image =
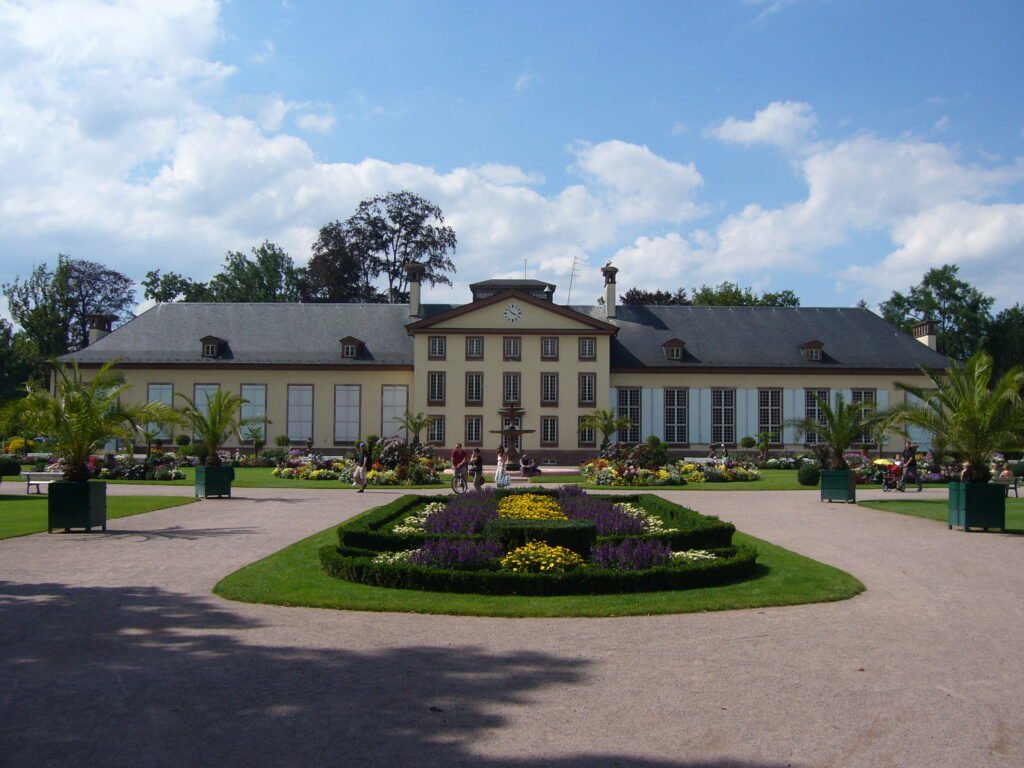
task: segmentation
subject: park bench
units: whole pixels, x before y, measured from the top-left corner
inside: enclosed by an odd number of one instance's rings
[[[993,478],[991,482],[1005,486],[1005,495],[1008,496],[1011,489],[1013,490],[1015,497],[1019,497],[1018,485],[1020,478],[1015,476],[1006,478],[1000,477]]]
[[[64,476],[63,472],[38,471],[40,472],[28,471],[30,472],[23,472],[21,476],[26,480],[26,493],[29,493],[32,486],[36,486],[36,493],[41,495],[41,485],[48,485],[52,482],[62,480]]]

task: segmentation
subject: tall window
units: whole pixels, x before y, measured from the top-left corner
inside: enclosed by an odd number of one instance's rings
[[[428,338],[428,359],[435,360],[444,360],[446,357],[446,337],[440,336],[432,336]]]
[[[298,442],[305,442],[313,438],[313,385],[288,385],[287,396],[287,433],[290,440]]]
[[[769,433],[769,443],[778,444],[782,442],[782,389],[758,389],[758,434]]]
[[[586,417],[584,416],[578,416],[578,445],[581,447],[585,447],[594,446],[596,443],[596,434],[593,427],[584,427],[583,422]]]
[[[338,443],[356,443],[360,436],[360,385],[335,385],[335,396],[334,441]]]
[[[445,372],[428,372],[428,403],[434,405],[443,405],[445,401]]]
[[[520,373],[516,372],[507,372],[503,374],[503,400],[504,404],[518,404],[521,400]]]
[[[484,341],[482,336],[468,336],[466,339],[466,360],[474,360],[483,359],[483,345]]]
[[[863,417],[873,412],[876,401],[876,391],[873,389],[853,389],[851,392],[851,402],[863,405],[860,412]],[[863,430],[858,437],[856,443],[865,444],[871,443],[872,437],[870,430]]]
[[[545,416],[541,418],[541,444],[545,446],[557,446],[558,442],[558,418],[554,416]]]
[[[640,388],[619,388],[617,400],[617,416],[629,419],[631,426],[618,432],[617,437],[619,441],[633,444],[640,443],[640,431],[641,393]]]
[[[735,389],[712,389],[711,393],[712,399],[712,416],[711,439],[713,443],[735,444]]]
[[[521,360],[521,337],[503,337],[503,359],[507,361],[512,360]]]
[[[483,373],[479,372],[467,372],[465,376],[465,400],[467,405],[481,405],[483,401]]]
[[[197,411],[201,413],[205,416],[208,412],[208,405],[209,401],[219,389],[219,384],[196,384],[194,387],[193,401]]]
[[[478,415],[465,416],[465,437],[464,442],[468,445],[481,445],[483,441],[482,436],[482,427],[483,417]]]
[[[580,407],[584,407],[593,406],[596,402],[596,373],[580,373],[578,378],[579,386],[579,394],[578,403]]]
[[[427,431],[427,436],[428,442],[438,445],[443,445],[445,441],[445,417],[442,415],[434,415]]]
[[[688,419],[688,390],[684,388],[666,388],[664,392],[665,410],[665,436],[666,442],[676,444],[684,444],[689,442]]]
[[[381,434],[388,437],[404,435],[405,431],[400,422],[408,408],[408,391],[406,385],[383,385],[381,393],[382,397],[381,422]]]
[[[241,431],[244,440],[253,440],[252,432],[254,428],[260,431],[263,441],[267,441],[266,408],[266,384],[243,384],[240,391],[241,397],[249,402],[242,405],[240,415],[243,420],[251,419],[255,422],[244,426]]]
[[[541,404],[547,406],[558,405],[558,374],[545,372],[541,374]]]
[[[544,360],[557,360],[559,355],[559,337],[542,337],[541,342],[541,358]]]
[[[579,358],[582,360],[591,360],[596,359],[596,338],[590,337],[579,337]]]
[[[805,401],[804,412],[806,418],[811,419],[820,424],[824,422],[824,417],[819,400],[828,403],[829,395],[829,389],[805,389]],[[805,436],[805,443],[810,444],[816,444],[821,442],[821,436],[815,432],[807,432]]]
[[[162,403],[173,408],[173,404],[174,393],[172,384],[148,384],[147,402],[154,403]],[[170,428],[164,424],[160,429],[158,433],[154,435],[154,439],[167,440],[170,438]],[[151,424],[147,427],[151,431],[156,430],[159,425]]]

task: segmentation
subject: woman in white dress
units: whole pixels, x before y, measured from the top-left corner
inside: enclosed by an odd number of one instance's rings
[[[504,487],[507,483],[505,464],[506,458],[503,446],[499,444],[496,450],[496,459],[495,482],[497,487]]]

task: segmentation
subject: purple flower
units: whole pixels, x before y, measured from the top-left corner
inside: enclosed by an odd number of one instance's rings
[[[595,498],[580,492],[569,491],[567,486],[559,490],[559,501],[568,518],[574,520],[586,520],[594,523],[598,536],[640,534],[646,532],[647,524],[641,519],[615,508],[614,504],[610,501]]]
[[[425,522],[424,528],[428,534],[481,534],[487,521],[498,518],[497,505],[492,488],[456,496],[449,502],[444,510],[431,514]]]
[[[593,565],[600,568],[622,570],[643,570],[671,563],[671,549],[668,545],[656,540],[625,539],[621,543],[598,545],[592,549],[591,558]]]
[[[433,539],[425,542],[422,547],[411,554],[409,562],[416,565],[447,569],[467,570],[484,568],[493,564],[502,554],[499,544],[495,542],[466,540],[462,539]]]

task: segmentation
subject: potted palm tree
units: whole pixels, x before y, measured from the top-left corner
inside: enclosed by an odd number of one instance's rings
[[[183,394],[177,394],[187,404],[179,412],[182,420],[191,430],[194,436],[201,462],[195,469],[195,495],[202,498],[231,496],[231,484],[234,478],[234,467],[224,466],[218,452],[232,436],[241,441],[241,427],[263,423],[261,419],[245,419],[240,416],[241,409],[248,401],[234,393],[223,389],[219,389],[206,400],[205,407]]]
[[[991,454],[998,450],[1018,448],[1024,440],[1024,369],[1016,366],[996,381],[992,382],[993,360],[989,355],[979,351],[963,365],[943,370],[921,369],[930,382],[923,387],[898,381],[897,387],[915,397],[921,404],[905,403],[892,409],[889,420],[916,426],[932,433],[937,444],[958,455],[964,466],[961,479],[949,482],[948,525],[962,527],[965,532],[972,527],[1005,529],[1005,488],[997,484],[989,484]]]
[[[608,409],[595,409],[594,411],[581,419],[579,430],[591,429],[602,434],[601,450],[607,449],[611,435],[619,431],[631,428],[633,424],[629,417],[617,416],[614,410]]]
[[[162,403],[126,405],[119,399],[128,386],[114,370],[115,362],[103,365],[88,382],[84,380],[77,364],[70,367],[55,365],[55,392],[39,389],[30,390],[21,407],[33,429],[45,436],[54,456],[63,462],[64,480],[50,484],[48,492],[48,526],[50,533],[55,528],[106,528],[106,482],[90,482],[89,457],[111,438],[130,439],[140,424],[170,418],[170,408]]]
[[[788,425],[794,427],[799,434],[814,434],[826,447],[828,468],[822,467],[820,478],[821,501],[844,501],[852,504],[856,499],[855,476],[844,456],[845,451],[860,440],[864,432],[869,432],[879,417],[868,403],[847,403],[839,392],[834,409],[826,398],[818,398],[820,418],[806,417],[787,421]]]

